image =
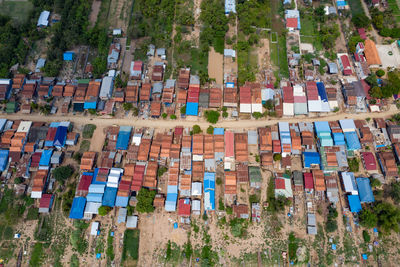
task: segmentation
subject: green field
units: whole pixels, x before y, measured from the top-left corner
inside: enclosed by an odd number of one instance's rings
[[[323,49],[322,43],[320,41],[317,37],[307,36],[301,36],[300,39],[302,43],[308,43],[313,44],[314,48],[318,51]]]
[[[270,58],[273,64],[279,68],[279,72],[281,77],[285,77],[288,78],[289,76],[289,72],[287,58],[286,38],[282,35],[278,37],[278,43],[272,43],[270,40]]]
[[[301,18],[301,26],[300,33],[301,35],[312,36],[315,34],[314,27],[314,21],[311,16],[305,16]]]
[[[19,22],[25,22],[28,17],[30,11],[32,10],[33,6],[31,2],[27,0],[26,1],[22,1],[2,0],[4,1],[0,1],[0,14],[2,15],[6,15],[11,16],[11,17]]]
[[[349,0],[348,2],[351,10],[352,16],[354,16],[360,14],[365,14],[365,13],[360,0]]]

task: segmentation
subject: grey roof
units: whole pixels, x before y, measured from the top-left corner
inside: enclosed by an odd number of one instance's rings
[[[36,65],[35,70],[35,72],[41,72],[41,70],[40,69],[44,67],[46,62],[46,59],[42,58],[39,58]]]
[[[295,185],[303,186],[303,176],[302,172],[298,171],[294,171],[293,174],[294,185],[297,186]]]
[[[110,54],[107,57],[107,63],[109,64],[116,63],[118,60],[120,52],[119,53],[120,49],[120,45],[119,43],[115,43],[110,45],[115,45],[115,48],[112,49]]]
[[[309,213],[307,215],[307,222],[309,226],[316,226],[316,218],[315,214]]]
[[[48,130],[49,127],[47,126],[43,126],[39,127],[31,127],[31,128],[28,135],[28,142],[37,142],[40,140],[44,140],[46,137]]]
[[[164,48],[158,48],[156,51],[158,56],[162,56],[166,54],[166,49]]]
[[[329,6],[328,9],[328,13],[331,14],[337,14],[336,8],[332,6]]]
[[[224,49],[224,56],[227,57],[236,57],[236,51],[232,49]]]
[[[153,84],[152,94],[157,94],[157,93],[161,94],[163,90],[163,86],[162,82],[158,82]]]
[[[319,66],[320,65],[320,61],[317,59],[312,59],[312,64],[315,66]]]
[[[190,84],[200,84],[200,80],[199,76],[195,75],[191,75],[190,78]]]
[[[199,97],[199,107],[208,108],[209,104],[209,93],[207,92],[200,92]]]
[[[150,44],[149,47],[149,49],[146,55],[149,56],[154,56],[155,52],[155,46],[152,44]]]
[[[336,63],[332,62],[330,62],[329,64],[328,62],[329,73],[332,74],[337,74],[338,72],[338,68]]]
[[[125,223],[126,221],[127,213],[127,209],[125,208],[119,208],[118,217],[118,218],[117,222],[120,223]]]
[[[174,79],[168,79],[165,83],[165,88],[174,88],[175,86],[176,80]]]
[[[104,77],[102,81],[100,90],[99,97],[104,100],[104,99],[108,99],[112,96],[114,79],[112,78],[114,77],[106,76],[108,77]]]
[[[366,97],[366,96],[363,85],[362,85],[361,81],[357,81],[353,82],[353,83],[357,98],[358,97]]]
[[[307,229],[307,233],[311,235],[316,235],[317,233],[317,228],[314,226],[308,226]]]
[[[50,14],[50,12],[45,10],[46,11],[42,11],[38,20],[37,25],[37,26],[41,27],[39,26],[46,26],[47,28],[49,21],[48,21]]]
[[[248,132],[248,144],[251,145],[257,145],[258,143],[258,135],[257,131],[251,130],[249,131]]]
[[[313,123],[307,122],[300,122],[298,123],[300,132],[307,131],[313,132],[314,130]]]
[[[205,171],[212,172],[214,172],[216,168],[216,165],[215,158],[211,158],[213,159],[205,159],[204,162],[205,167]]]

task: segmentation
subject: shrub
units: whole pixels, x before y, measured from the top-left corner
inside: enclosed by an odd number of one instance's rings
[[[177,117],[175,114],[171,114],[173,115],[170,115],[170,119],[174,120],[178,118]]]
[[[207,129],[206,133],[207,131],[207,134],[213,134],[214,130],[214,127],[210,125]]]
[[[371,239],[370,235],[369,235],[368,231],[364,230],[363,230],[362,234],[363,236],[364,242],[369,243]]]
[[[24,178],[22,177],[16,177],[14,181],[15,184],[20,184],[24,182]]]
[[[282,159],[282,155],[279,153],[277,153],[273,155],[273,160],[276,161],[280,161]]]
[[[96,125],[92,124],[86,124],[83,129],[83,135],[82,133],[83,138],[89,139],[92,138],[94,132],[96,128]]]
[[[153,202],[156,194],[156,191],[145,189],[147,188],[141,188],[138,193],[137,198],[138,201],[136,206],[136,210],[140,213],[146,213],[153,212],[154,210]]]
[[[223,118],[227,118],[229,116],[228,112],[224,111],[223,110],[222,116]]]
[[[376,71],[376,75],[379,77],[381,77],[385,75],[385,71],[381,69],[380,69]]]
[[[252,113],[252,116],[256,119],[262,118],[263,116],[263,114],[259,112],[256,112]]]
[[[219,185],[223,184],[222,183],[222,180],[219,176],[216,180],[216,184]]]
[[[180,110],[181,115],[185,115],[186,113],[186,105],[185,105],[181,107]]]
[[[131,103],[124,102],[122,106],[125,111],[129,111],[133,108],[133,104]]]
[[[168,115],[166,114],[168,113],[162,113],[162,115],[161,115],[163,119],[166,119]]]
[[[100,206],[98,210],[99,215],[102,216],[106,216],[112,209],[111,207],[105,206]]]
[[[194,133],[192,134],[197,134],[202,132],[202,131],[199,125],[194,125],[193,128],[192,132]]]
[[[211,110],[207,110],[206,112],[205,110],[205,114],[204,112],[206,118],[208,122],[214,124],[218,122],[220,115],[221,114],[217,111]]]

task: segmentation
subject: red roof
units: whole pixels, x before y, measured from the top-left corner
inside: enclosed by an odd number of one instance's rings
[[[191,209],[190,200],[191,199],[179,199],[178,206],[178,215],[181,216],[190,216]]]
[[[225,156],[228,157],[233,157],[234,155],[234,133],[229,131],[226,131],[225,134]]]
[[[310,190],[314,189],[314,184],[313,177],[311,173],[304,173],[304,185],[306,190]]]
[[[275,181],[275,189],[285,189],[285,180],[281,178],[276,178]]]
[[[78,186],[78,191],[88,191],[88,189],[92,181],[92,176],[86,175],[82,175],[81,179]]]
[[[361,28],[357,29],[357,30],[360,36],[363,40],[366,40],[367,38],[366,33],[364,28]]]
[[[239,91],[240,97],[240,103],[249,104],[251,104],[251,88],[246,86],[247,87],[240,87],[240,93]]]
[[[346,75],[352,75],[352,72],[349,59],[347,55],[342,55],[340,58],[343,68],[343,74]]]
[[[45,140],[48,141],[54,141],[56,135],[57,129],[56,127],[53,127],[49,128],[47,133],[46,138]]]
[[[377,166],[375,158],[372,152],[362,152],[361,155],[363,159],[365,169],[369,171],[376,170],[377,170]]]
[[[362,85],[366,95],[367,100],[370,100],[371,98],[371,97],[369,93],[370,88],[371,88],[368,83],[364,80],[361,80]]]
[[[298,28],[298,19],[296,18],[287,18],[286,21],[286,27],[289,28]]]
[[[40,200],[39,208],[48,208],[50,207],[51,197],[52,199],[52,194],[42,194],[42,196]]]

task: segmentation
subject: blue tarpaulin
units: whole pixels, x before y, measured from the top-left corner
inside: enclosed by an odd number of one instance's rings
[[[97,101],[93,101],[95,102],[84,102],[84,104],[83,108],[86,109],[96,109],[97,105]]]
[[[9,154],[9,150],[0,150],[0,170],[2,173],[5,169],[8,163]]]
[[[116,149],[119,150],[127,150],[128,148],[132,127],[128,126],[121,126],[119,130],[118,136],[116,144]]]
[[[186,106],[186,115],[193,116],[198,116],[198,103],[196,103],[188,102]]]
[[[359,177],[361,178],[356,178],[357,185],[358,187],[360,202],[363,203],[371,203],[375,201],[372,189],[370,185],[370,180],[367,178]]]
[[[304,160],[304,166],[305,168],[309,168],[313,165],[320,165],[321,163],[320,156],[318,152],[303,152]]]
[[[84,214],[84,211],[86,203],[86,198],[82,197],[75,197],[73,200],[73,201],[71,209],[69,216],[69,218],[74,219],[82,219]]]
[[[72,61],[74,56],[74,52],[70,51],[66,51],[68,52],[64,52],[63,56],[63,60],[66,61]]]
[[[357,213],[361,211],[362,209],[359,197],[358,195],[347,195],[351,213],[352,212],[357,212]]]
[[[57,147],[64,147],[66,141],[67,135],[67,127],[66,127],[61,126],[57,128],[57,130],[53,145]]]
[[[53,150],[43,150],[39,163],[39,166],[49,166],[52,154],[53,154]]]
[[[116,188],[110,187],[106,187],[105,192],[103,198],[102,205],[105,206],[114,207],[115,205],[116,196],[117,192],[118,189]]]
[[[224,135],[224,128],[214,128],[214,135]]]

